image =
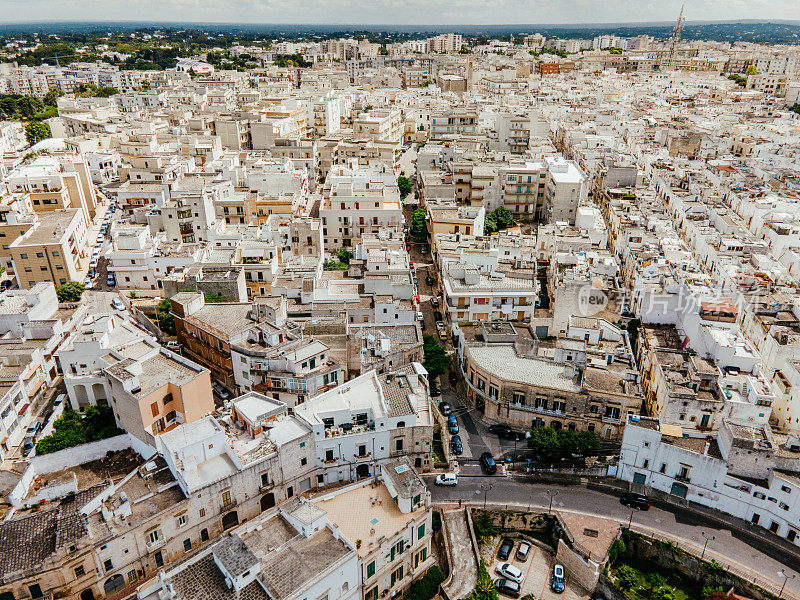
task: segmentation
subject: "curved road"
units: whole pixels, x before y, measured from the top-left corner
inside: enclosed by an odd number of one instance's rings
[[[549,501],[547,490],[558,491],[553,502],[553,509],[562,512],[572,512],[607,518],[626,525],[631,516],[631,510],[620,504],[617,497],[576,485],[546,485],[526,482],[513,477],[460,476],[457,487],[441,487],[433,485],[434,475],[425,475],[434,504],[447,505],[463,500],[483,504],[484,494],[479,486],[491,483],[493,487],[487,494],[488,504],[509,504],[547,510]],[[784,583],[784,578],[780,573],[785,567],[777,561],[733,536],[729,529],[719,529],[697,522],[693,523],[674,513],[653,507],[647,512],[633,511],[632,529],[638,531],[674,540],[687,549],[700,554],[704,541],[701,531],[717,537],[707,546],[706,557],[715,560],[740,575],[748,574],[751,579],[758,577],[760,584],[778,591]],[[800,579],[793,570],[785,568],[789,578],[786,582],[784,597],[800,598]]]

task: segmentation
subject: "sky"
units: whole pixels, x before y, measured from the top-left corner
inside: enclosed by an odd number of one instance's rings
[[[475,24],[555,24],[674,21],[680,10],[681,0],[366,0],[0,0],[0,23],[39,21],[133,21],[253,23],[317,23],[355,25],[368,24],[439,25]],[[687,20],[776,19],[800,20],[800,0],[688,0],[686,12]]]

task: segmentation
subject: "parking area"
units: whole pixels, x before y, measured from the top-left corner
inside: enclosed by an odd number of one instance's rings
[[[538,600],[586,600],[589,596],[589,592],[571,581],[570,573],[566,572],[566,590],[561,594],[551,591],[550,584],[554,563],[554,557],[549,553],[535,545],[532,546],[526,561],[517,560],[516,553],[520,542],[515,541],[508,561],[502,561],[497,558],[497,548],[495,550],[489,570],[490,575],[494,581],[503,577],[496,570],[497,565],[503,562],[508,562],[522,571],[524,577],[521,588],[521,597],[530,594]],[[501,598],[506,597],[501,594]]]

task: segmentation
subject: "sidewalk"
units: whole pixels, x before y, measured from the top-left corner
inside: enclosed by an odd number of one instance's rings
[[[464,510],[455,510],[443,511],[442,525],[450,553],[450,569],[451,575],[450,582],[444,590],[450,599],[457,600],[468,597],[473,590],[477,581],[477,564],[474,553]]]

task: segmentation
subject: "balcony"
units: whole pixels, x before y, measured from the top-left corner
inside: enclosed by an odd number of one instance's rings
[[[601,421],[604,423],[615,424],[620,424],[622,420],[618,417],[608,416],[605,415],[601,417]]]
[[[333,427],[331,428],[325,429],[325,438],[343,436],[363,433],[373,431],[375,430],[374,422],[366,425],[355,425],[350,428]]]
[[[271,482],[266,484],[262,484],[259,488],[259,493],[264,493],[274,489],[275,485],[274,482]]]
[[[687,475],[676,474],[674,478],[677,481],[687,483],[691,483],[690,477]]]
[[[233,499],[222,505],[221,510],[222,512],[226,512],[236,507],[238,504],[237,500]]]

